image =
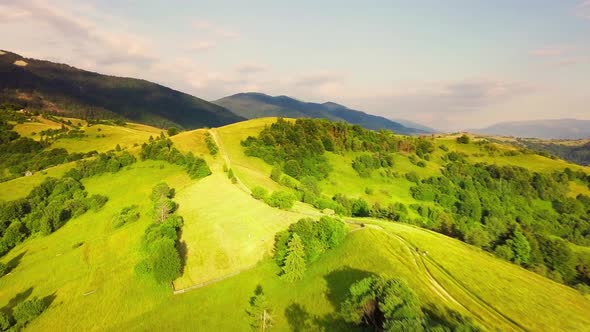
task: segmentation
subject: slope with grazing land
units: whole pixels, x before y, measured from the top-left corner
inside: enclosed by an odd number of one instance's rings
[[[156,129],[130,124],[126,126],[92,125],[108,133],[106,137],[60,138],[54,142],[74,151],[113,149],[116,156],[130,152],[141,160],[113,171],[80,178],[87,195],[101,194],[109,198],[103,207],[70,219],[49,235],[33,234],[0,259],[10,271],[0,278],[0,307],[5,313],[37,295],[49,307],[24,327],[30,330],[186,330],[247,331],[260,322],[259,309],[264,312],[271,330],[321,330],[332,331],[367,330],[350,319],[351,292],[367,278],[402,280],[403,301],[411,299],[414,321],[426,329],[527,331],[540,330],[583,331],[590,323],[590,300],[566,284],[570,265],[559,266],[560,258],[543,253],[545,271],[515,261],[514,254],[522,254],[520,229],[530,241],[543,231],[528,224],[532,222],[524,212],[508,224],[507,239],[496,240],[483,249],[464,233],[439,234],[447,230],[434,223],[446,207],[440,200],[425,200],[426,190],[411,189],[429,185],[438,190],[432,177],[448,177],[451,182],[456,180],[452,164],[459,163],[477,186],[486,167],[475,164],[481,162],[524,167],[520,174],[538,173],[548,191],[542,198],[530,193],[533,206],[545,209],[550,217],[558,214],[582,227],[584,219],[579,213],[586,203],[580,194],[588,196],[587,168],[517,150],[512,146],[456,136],[421,138],[373,133],[327,122],[287,120],[275,127],[276,117],[242,122],[214,129],[182,132],[169,138]],[[173,284],[157,284],[150,275],[138,272],[136,267],[145,257],[145,230],[158,229],[150,196],[154,187],[163,181],[176,190],[172,198],[175,204],[174,215],[182,218],[177,245],[182,261],[182,271]],[[25,197],[49,175],[59,177],[73,167],[91,171],[92,158],[48,168],[47,172],[0,183],[0,199],[7,201]],[[585,234],[568,234],[568,222],[556,233],[549,223],[545,231],[552,235],[543,244],[577,260],[579,285],[584,285]],[[289,282],[284,275],[292,266],[274,256],[279,242],[293,247],[294,233],[301,237],[305,255],[301,277]],[[304,154],[319,147],[316,140],[295,135],[284,141],[271,128],[291,129],[301,125],[305,130],[292,133],[316,133],[323,147],[331,145],[321,133],[342,133],[330,137],[333,149],[320,155]],[[344,238],[331,244],[327,220],[319,217],[336,214],[346,222]],[[466,233],[463,205],[446,211],[442,224]],[[282,209],[269,207],[276,203],[276,192],[290,193],[299,201]],[[300,148],[288,150],[275,149],[272,142],[299,142],[303,142]],[[138,219],[121,224],[119,216],[130,208],[138,213]],[[505,195],[511,195],[517,187],[513,179],[503,178]],[[494,247],[508,246],[514,257],[501,257]],[[459,195],[470,186],[465,178],[462,185],[448,185]],[[304,161],[308,157],[327,167],[319,170]],[[482,188],[482,192],[494,198],[496,187]],[[550,192],[556,189],[572,198],[564,200]],[[483,208],[490,205],[488,196],[481,196]],[[493,231],[492,224],[480,223],[486,231]],[[173,289],[190,289],[175,296]],[[289,263],[297,258],[288,249]],[[564,243],[573,248],[570,252],[560,246]],[[319,175],[315,181],[305,173]],[[412,223],[438,231],[429,230],[406,223]],[[556,271],[562,271],[561,281]]]
[[[36,110],[91,119],[124,119],[160,127],[176,126],[189,129],[219,126],[239,121],[243,119],[224,108],[184,93],[144,80],[103,75],[48,61],[24,58],[18,54],[4,52],[0,56],[0,103],[12,103],[32,111]],[[14,61],[26,61],[26,66],[16,66]]]

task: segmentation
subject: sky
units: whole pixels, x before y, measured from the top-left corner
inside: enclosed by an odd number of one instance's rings
[[[65,63],[79,68],[112,75],[141,78],[156,82],[207,100],[213,100],[240,92],[260,92],[272,95],[286,95],[305,101],[321,102],[332,101],[369,113],[415,121],[442,130],[481,128],[497,122],[539,119],[573,118],[590,119],[590,0],[412,0],[402,1],[298,0],[201,1],[97,0],[84,1],[58,0],[0,0],[0,48],[28,57]]]

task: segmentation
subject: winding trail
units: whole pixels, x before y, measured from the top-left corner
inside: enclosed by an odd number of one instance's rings
[[[221,155],[228,169],[231,169],[231,161],[228,154],[221,141],[216,130],[214,129],[209,129],[208,131],[212,136],[215,143],[218,147]],[[236,185],[243,191],[249,194],[252,194],[251,190],[247,187],[235,173],[235,169],[234,172],[234,176],[237,180]]]
[[[362,224],[366,227],[354,230],[356,231],[368,228],[375,229],[382,232],[391,238],[395,239],[404,245],[412,257],[415,265],[423,274],[429,282],[429,287],[446,302],[451,302],[480,319],[483,323],[484,319],[481,315],[475,312],[464,305],[449,293],[446,289],[436,278],[431,272],[425,261],[426,260],[448,277],[450,281],[463,291],[468,297],[486,311],[488,315],[498,321],[503,321],[506,325],[511,327],[513,331],[527,331],[527,329],[489,304],[479,296],[471,291],[460,281],[454,277],[432,258],[424,254],[420,254],[419,249],[402,237],[397,234],[389,232],[379,225],[363,223],[350,219],[345,219],[346,223],[359,225]]]

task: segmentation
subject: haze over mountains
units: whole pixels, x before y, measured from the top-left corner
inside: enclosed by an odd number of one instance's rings
[[[545,120],[537,120],[525,121],[505,122],[499,123],[485,128],[468,130],[468,131],[480,134],[508,136],[523,137],[530,137],[546,139],[573,139],[586,138],[590,137],[590,120],[564,119],[549,119]]]

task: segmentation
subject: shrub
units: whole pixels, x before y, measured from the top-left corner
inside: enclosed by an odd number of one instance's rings
[[[267,204],[273,207],[277,207],[281,209],[288,209],[292,208],[297,198],[293,193],[284,191],[275,191],[266,200]]]
[[[258,200],[265,200],[268,195],[268,191],[264,188],[259,186],[252,188],[252,197],[253,197]]]
[[[116,228],[120,227],[128,223],[133,222],[139,219],[140,215],[139,208],[137,205],[130,205],[132,206],[124,207],[113,219],[113,227]]]

